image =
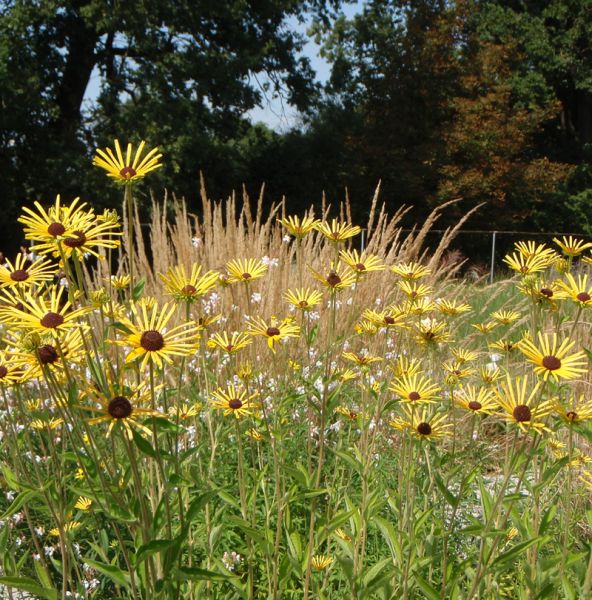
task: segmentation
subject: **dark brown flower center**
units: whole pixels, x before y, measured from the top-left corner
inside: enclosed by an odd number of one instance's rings
[[[309,304],[306,300],[301,300],[299,303],[299,307],[305,309],[303,308],[307,308],[309,305]]]
[[[365,265],[362,263],[357,263],[355,266],[358,271],[365,271],[366,269]]]
[[[21,282],[25,281],[29,278],[29,274],[26,270],[22,269],[18,269],[10,273],[10,277],[13,281],[17,282]]]
[[[134,169],[130,166],[127,166],[120,170],[120,176],[125,179],[130,179],[136,176],[137,174],[136,170]]]
[[[553,295],[553,290],[552,290],[548,288],[542,288],[540,291],[541,294],[548,298],[551,298]]]
[[[140,342],[141,347],[148,351],[157,351],[161,350],[164,346],[164,338],[158,331],[150,330],[143,333],[141,337]]]
[[[69,237],[64,240],[64,245],[70,248],[78,248],[84,245],[87,240],[86,236],[83,231],[78,230],[73,232],[72,237]]]
[[[588,293],[584,292],[580,292],[582,293],[578,293],[576,297],[578,301],[582,302],[586,302],[590,301],[591,297]]]
[[[578,418],[578,414],[574,411],[568,411],[566,414],[567,419],[572,422],[577,420]]]
[[[413,391],[408,394],[408,399],[412,401],[416,401],[420,399],[421,397],[421,396],[417,391]]]
[[[195,294],[197,290],[193,285],[189,284],[182,288],[182,293],[189,296]]]
[[[2,365],[0,365],[0,379],[1,379],[5,378],[8,373],[8,370],[6,366]]]
[[[250,273],[246,272],[241,275],[242,279],[247,280],[253,277],[252,276]]]
[[[395,323],[395,319],[393,317],[389,316],[385,316],[384,319],[385,323],[389,325],[391,325]]]
[[[37,356],[39,360],[42,364],[51,364],[57,361],[58,357],[58,353],[54,347],[50,345],[42,345],[37,350]]]
[[[266,331],[266,335],[270,337],[277,336],[279,336],[281,332],[280,331],[277,327],[268,327]]]
[[[542,359],[542,366],[548,370],[553,371],[557,370],[561,368],[561,360],[554,356],[550,355],[546,356]]]
[[[47,231],[51,236],[56,237],[62,235],[66,230],[66,229],[63,224],[62,224],[58,222],[54,222],[49,225]]]
[[[337,273],[333,272],[332,272],[327,276],[326,280],[328,284],[332,287],[335,287],[340,284],[342,280],[341,279]]]
[[[426,436],[431,434],[432,433],[432,429],[429,423],[425,422],[422,422],[418,424],[416,429],[419,434],[422,435]]]
[[[233,398],[228,401],[228,405],[230,409],[236,410],[240,409],[243,405],[242,401],[237,398]]]
[[[417,298],[418,294],[418,292],[414,290],[415,291],[411,291],[409,295],[411,296],[409,297],[414,299]]]
[[[468,404],[468,408],[471,410],[476,411],[480,410],[482,408],[482,404],[477,401],[470,401]]]
[[[517,422],[527,422],[531,420],[532,416],[531,410],[530,410],[529,406],[525,405],[517,405],[514,409],[512,413]]]
[[[123,419],[128,417],[132,414],[133,410],[132,405],[128,398],[124,396],[117,396],[112,399],[109,403],[107,410],[110,416],[116,419]]]
[[[61,325],[64,321],[63,315],[51,311],[46,313],[44,317],[40,320],[40,324],[44,327],[54,329]]]

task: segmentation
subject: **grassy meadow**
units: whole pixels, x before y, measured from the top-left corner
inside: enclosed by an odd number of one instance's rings
[[[429,249],[425,240],[446,204],[408,234],[400,225],[407,208],[389,215],[375,196],[363,234],[344,203],[337,211],[293,216],[282,202],[264,216],[261,198],[251,210],[248,198],[211,202],[203,187],[201,215],[189,214],[183,202],[153,203],[151,223],[142,232],[134,197],[136,183],[160,164],[155,151],[117,149],[98,152],[95,164],[121,185],[124,211],[96,213],[89,204],[67,199],[23,210],[20,221],[33,252],[0,265],[0,389],[2,400],[0,427],[0,566],[7,597],[174,599],[580,599],[592,596],[592,510],[590,330],[592,242],[561,237],[548,246],[523,240],[504,260],[505,277],[492,284],[465,280],[447,250],[468,215]]]

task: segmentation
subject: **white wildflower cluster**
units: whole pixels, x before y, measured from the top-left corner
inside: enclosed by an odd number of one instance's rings
[[[234,571],[237,565],[239,565],[242,560],[241,555],[234,551],[229,552],[227,551],[223,553],[222,562],[226,569],[231,570],[229,571]]]

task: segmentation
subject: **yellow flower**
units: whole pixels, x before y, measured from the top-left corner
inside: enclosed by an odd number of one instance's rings
[[[338,528],[334,531],[334,535],[345,542],[350,542],[353,540],[352,539],[342,528]]]
[[[312,216],[305,216],[301,218],[297,216],[292,216],[284,218],[278,219],[278,222],[285,227],[288,233],[298,238],[302,238],[313,230],[320,222],[320,221]]]
[[[173,364],[172,356],[188,356],[194,353],[197,348],[196,343],[200,336],[197,327],[191,323],[183,323],[168,330],[167,325],[176,310],[175,305],[164,304],[160,310],[156,303],[149,312],[145,303],[131,303],[131,309],[134,316],[133,321],[126,319],[122,320],[122,324],[131,332],[122,340],[116,340],[116,344],[124,346],[132,346],[132,351],[126,356],[126,364],[142,357],[141,369],[144,370],[149,361],[153,361],[158,367],[162,367],[163,363]]]
[[[252,414],[253,409],[259,408],[254,401],[257,394],[248,395],[246,390],[231,384],[225,388],[219,388],[212,392],[212,406],[219,410],[223,410],[225,416],[232,414],[238,419],[243,416]]]
[[[312,568],[316,571],[323,571],[330,567],[334,560],[332,557],[317,554],[312,557]]]
[[[466,303],[458,302],[454,300],[451,301],[443,299],[437,299],[435,302],[436,307],[439,312],[443,314],[452,316],[460,314],[471,311],[472,309],[470,305]]]
[[[190,405],[186,404],[182,404],[175,406],[170,406],[168,410],[168,414],[171,419],[185,420],[196,416],[201,412],[202,406],[198,401]]]
[[[459,364],[463,364],[467,362],[471,362],[480,357],[480,353],[476,351],[472,351],[464,348],[452,348],[451,352],[456,359]]]
[[[351,271],[345,272],[339,270],[339,268],[331,268],[330,272],[326,275],[324,275],[309,267],[310,270],[314,278],[327,287],[332,291],[338,291],[354,285],[357,279],[355,275]]]
[[[586,274],[577,276],[577,281],[572,274],[566,274],[567,281],[558,281],[556,284],[559,291],[556,296],[561,299],[570,299],[581,308],[592,306],[592,285],[588,286],[588,275]]]
[[[30,425],[33,429],[42,430],[46,429],[48,430],[52,430],[57,428],[63,424],[63,418],[50,418],[48,419],[35,419],[31,421]]]
[[[360,233],[362,229],[358,226],[353,226],[349,224],[340,222],[335,218],[330,221],[332,222],[323,221],[315,225],[315,229],[321,233],[325,237],[332,242],[338,243],[346,240]]]
[[[456,361],[447,361],[441,364],[443,368],[447,373],[445,380],[448,385],[453,385],[457,383],[461,380],[470,377],[474,373],[474,369],[465,367],[460,363]]]
[[[88,511],[90,508],[92,504],[92,500],[89,498],[82,496],[80,496],[74,506],[74,508],[75,508],[82,511]]]
[[[336,410],[336,412],[348,418],[349,420],[353,421],[357,421],[360,416],[360,412],[347,408],[349,407],[342,406],[338,406],[335,410]]]
[[[79,204],[79,198],[75,198],[69,206],[62,205],[60,195],[57,195],[54,205],[47,210],[38,202],[33,202],[37,212],[27,207],[22,207],[23,213],[17,220],[24,225],[25,239],[52,245],[52,247],[57,247],[57,243],[73,233],[74,224],[85,218],[86,214],[83,210],[86,204]]]
[[[482,333],[487,334],[491,332],[497,325],[499,324],[494,321],[488,321],[488,322],[476,324],[472,324],[472,328],[473,327]]]
[[[364,351],[359,353],[353,352],[343,352],[342,357],[346,360],[353,362],[359,366],[367,366],[373,363],[382,361],[382,357],[373,356],[368,353]]]
[[[64,533],[70,533],[74,531],[80,527],[81,523],[76,521],[72,521],[65,524],[63,528]],[[48,533],[52,536],[57,537],[59,536],[59,528],[51,528]]]
[[[501,324],[510,324],[517,320],[521,317],[521,314],[515,311],[509,310],[510,311],[499,310],[491,313],[491,317],[497,322]]]
[[[553,238],[553,242],[557,244],[565,255],[572,257],[578,256],[585,251],[592,248],[592,243],[577,239],[570,236],[563,236],[561,239]]]
[[[405,375],[394,380],[389,386],[389,390],[393,391],[400,399],[401,403],[411,403],[416,404],[433,403],[438,396],[441,388],[431,382],[430,379],[422,375],[415,374],[411,375]]]
[[[89,308],[79,308],[71,311],[71,303],[62,299],[65,289],[64,287],[54,285],[50,288],[49,295],[38,295],[34,297],[28,292],[22,300],[22,309],[11,307],[0,307],[0,322],[10,322],[12,327],[43,333],[50,333],[56,337],[68,330],[79,327],[78,319],[87,312]]]
[[[113,288],[117,290],[126,290],[129,288],[131,281],[131,276],[127,275],[113,276],[104,278],[105,283]]]
[[[503,260],[511,269],[518,272],[523,276],[542,271],[546,269],[551,263],[549,258],[545,256],[537,255],[526,257],[519,253],[515,252],[514,254],[505,256]]]
[[[382,311],[376,311],[369,309],[365,309],[362,315],[362,317],[378,326],[385,328],[406,327],[406,316],[404,313],[400,312],[393,308],[390,307]]]
[[[290,289],[284,292],[284,299],[296,308],[303,311],[309,311],[320,303],[322,299],[322,292],[308,289],[301,288],[297,289],[291,290]]]
[[[373,271],[382,271],[385,267],[382,263],[379,257],[371,254],[364,254],[360,255],[357,250],[349,251],[345,250],[341,250],[339,255],[342,261],[359,277]]]
[[[208,339],[207,346],[212,349],[218,348],[227,353],[228,354],[233,354],[244,348],[253,342],[252,341],[249,336],[245,333],[234,331],[229,338],[228,332],[217,333]]]
[[[398,378],[406,376],[408,377],[419,373],[423,367],[420,360],[416,358],[409,359],[408,356],[400,355],[391,367],[393,374]]]
[[[409,432],[420,439],[437,439],[449,435],[449,429],[452,424],[446,423],[446,415],[436,415],[428,416],[427,411],[425,408],[420,413],[407,406],[403,407],[404,416],[396,418],[389,423],[396,429]]]
[[[428,298],[422,297],[420,298],[416,298],[412,300],[408,299],[402,305],[394,307],[396,310],[401,312],[406,315],[412,315],[421,316],[436,310],[436,304]]]
[[[434,319],[428,319],[427,321],[423,322],[416,327],[418,334],[416,339],[422,344],[426,345],[450,342],[450,335],[446,329],[446,325],[444,323],[440,323]]]
[[[377,334],[379,330],[375,322],[369,321],[364,319],[363,321],[356,323],[354,327],[355,332],[359,335],[364,335],[373,336]]]
[[[4,350],[0,350],[0,385],[11,385],[22,380],[26,369],[26,361],[19,359],[17,355],[9,353]]]
[[[478,388],[472,385],[465,386],[461,385],[459,390],[454,395],[454,402],[459,407],[474,413],[483,414],[492,414],[498,406],[495,400],[495,397],[492,391],[485,388]]]
[[[414,302],[429,295],[432,291],[431,287],[420,283],[405,280],[397,282],[397,285],[402,292],[408,297],[410,301]]]
[[[254,428],[250,428],[246,433],[246,435],[255,441],[258,442],[262,441],[264,439],[263,435]]]
[[[97,149],[97,155],[93,160],[93,165],[97,166],[105,170],[108,176],[123,184],[130,184],[136,182],[150,172],[162,166],[158,161],[163,155],[158,153],[158,148],[152,149],[142,158],[145,142],[141,141],[134,155],[133,146],[129,142],[124,157],[118,139],[114,140],[115,152],[110,148],[105,148],[105,150]]]
[[[556,257],[556,253],[553,249],[549,248],[544,244],[538,244],[533,241],[520,241],[513,244],[518,252],[526,258],[537,257],[542,257],[550,262],[552,262]]]
[[[201,275],[201,267],[194,263],[191,268],[191,273],[187,274],[184,265],[173,267],[168,270],[166,274],[160,274],[161,279],[165,285],[166,293],[171,296],[177,301],[192,302],[205,294],[218,283],[219,273],[211,270]]]
[[[498,350],[502,352],[509,353],[517,349],[518,349],[520,342],[514,342],[508,339],[501,339],[497,341],[488,344],[489,348],[493,350]]]
[[[261,260],[250,258],[252,259],[239,259],[231,260],[226,263],[226,267],[229,277],[228,282],[233,283],[241,281],[247,283],[248,283],[254,279],[261,277],[267,272],[268,268]]]
[[[390,271],[404,279],[410,280],[419,279],[431,273],[431,270],[415,262],[411,262],[407,263],[402,263],[390,267]]]
[[[496,366],[493,367],[485,366],[480,369],[480,377],[482,381],[485,385],[490,385],[496,382],[502,375],[500,369]]]
[[[4,265],[0,265],[0,287],[16,287],[22,289],[31,287],[35,284],[51,281],[56,276],[56,267],[45,259],[39,258],[29,265],[27,264],[28,260],[24,254],[19,253],[13,265],[12,261],[6,260]]]
[[[534,370],[537,374],[542,375],[545,382],[551,375],[557,382],[560,378],[567,379],[574,379],[587,372],[584,352],[580,351],[568,356],[568,353],[575,343],[565,338],[557,348],[557,336],[554,332],[550,338],[548,334],[543,335],[539,332],[538,337],[540,349],[529,339],[520,340],[519,347],[520,351],[526,356],[528,361],[536,365]]]
[[[578,423],[592,420],[592,399],[585,399],[583,393],[577,402],[573,397],[566,403],[556,402],[554,406],[555,409],[562,419],[569,423]]]
[[[538,420],[548,415],[552,407],[549,401],[534,403],[541,384],[540,380],[531,386],[528,377],[513,379],[507,374],[506,381],[502,383],[501,390],[497,389],[495,391],[497,402],[504,411],[501,415],[506,421],[516,424],[521,430],[525,431],[530,428],[540,431],[548,429],[544,422]]]
[[[247,361],[247,362],[240,364],[237,370],[237,375],[239,379],[245,383],[253,379],[254,374],[253,367],[251,363]]]
[[[290,317],[285,318],[280,321],[276,317],[271,317],[269,324],[259,317],[253,317],[249,320],[247,333],[252,336],[261,336],[266,338],[270,349],[275,353],[275,344],[284,338],[295,337],[299,337],[300,333],[300,327],[294,324],[294,320]]]

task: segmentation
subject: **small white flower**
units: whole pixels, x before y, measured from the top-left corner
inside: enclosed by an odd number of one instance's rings
[[[289,235],[285,234],[282,238],[282,242],[288,244],[286,243],[290,243],[291,239],[291,237]]]
[[[197,248],[198,247],[202,244],[202,241],[200,237],[193,237],[192,239],[192,243],[193,247]]]
[[[254,292],[251,296],[251,301],[254,303],[260,303],[262,298],[261,294],[256,292]]]

